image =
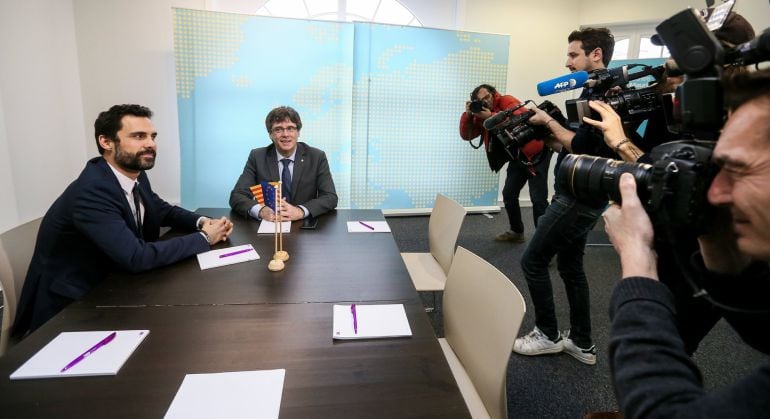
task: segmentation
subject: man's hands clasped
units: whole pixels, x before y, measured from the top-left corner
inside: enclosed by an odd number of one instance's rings
[[[218,219],[213,219],[205,218],[202,224],[201,229],[206,235],[210,245],[212,245],[227,240],[228,236],[233,232],[234,225],[230,220],[225,217]]]
[[[284,221],[294,221],[303,219],[305,215],[303,210],[297,206],[292,205],[284,200],[282,200],[278,211],[281,211]],[[259,215],[261,219],[273,222],[276,222],[276,215],[272,208],[264,205],[260,210]]]

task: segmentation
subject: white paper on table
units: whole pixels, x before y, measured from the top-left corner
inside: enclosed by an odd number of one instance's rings
[[[166,419],[179,418],[189,419],[202,418],[278,418],[280,407],[285,374],[285,368],[276,370],[248,371],[202,374],[187,374],[184,379],[165,416]]]
[[[114,331],[62,332],[10,375],[10,380],[24,379],[85,376],[116,375],[129,357],[149,333],[149,330],[119,330],[113,340],[101,347],[64,372],[60,370],[109,335]]]
[[[212,250],[198,254],[197,257],[201,270],[249,261],[261,259],[250,243],[245,245],[236,246],[220,249]]]
[[[377,232],[390,233],[391,229],[386,221],[347,221],[347,228],[349,233],[366,233]],[[362,222],[374,228],[375,229],[371,229],[362,224]]]
[[[333,306],[333,339],[356,339],[396,337],[411,336],[412,334],[403,304],[367,305],[356,304],[356,313],[357,333],[355,332],[351,304]]]
[[[258,234],[274,234],[276,229],[276,223],[266,220],[262,220],[258,230]],[[291,227],[291,221],[281,221],[281,229],[283,233],[290,233]]]

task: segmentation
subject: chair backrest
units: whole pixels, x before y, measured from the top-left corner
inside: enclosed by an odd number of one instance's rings
[[[429,246],[430,252],[442,268],[445,274],[448,274],[455,251],[455,246],[466,212],[465,208],[453,200],[441,194],[437,194],[434,206],[429,221],[428,232]]]
[[[466,249],[458,246],[447,281],[443,297],[445,338],[465,369],[491,418],[507,418],[506,378],[507,368],[513,345],[526,310],[524,299],[513,283],[502,273],[489,263]]]
[[[5,352],[8,342],[8,335],[15,319],[16,309],[22,288],[33,253],[37,235],[42,218],[38,218],[0,234],[0,285],[3,289],[4,305],[2,320],[2,326],[0,330],[0,356]]]

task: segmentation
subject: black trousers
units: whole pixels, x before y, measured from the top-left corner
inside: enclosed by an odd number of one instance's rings
[[[508,162],[507,174],[502,193],[504,205],[509,219],[511,232],[523,233],[524,229],[519,201],[520,192],[526,183],[529,183],[529,192],[533,207],[533,222],[536,227],[539,218],[544,214],[548,205],[548,170],[552,153],[550,149],[545,148],[539,162],[532,167],[534,174],[529,168],[518,162],[512,161]]]

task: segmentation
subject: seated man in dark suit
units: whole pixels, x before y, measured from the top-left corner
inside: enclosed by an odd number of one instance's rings
[[[231,193],[229,202],[232,209],[241,215],[270,221],[274,220],[275,215],[272,208],[258,204],[250,191],[250,187],[262,182],[282,181],[282,198],[281,209],[284,218],[295,220],[318,216],[336,208],[338,199],[325,152],[297,141],[302,125],[299,114],[292,107],[282,106],[272,110],[266,117],[266,127],[273,144],[268,146],[251,150],[243,171]]]
[[[42,220],[34,252],[20,298],[13,335],[20,336],[39,327],[71,302],[82,298],[111,272],[118,269],[130,272],[139,272],[170,264],[198,253],[208,251],[211,245],[227,239],[234,225],[225,218],[213,220],[169,204],[154,193],[145,172],[155,165],[157,131],[151,121],[152,112],[148,108],[137,105],[117,105],[101,113],[95,122],[95,138],[101,156],[89,160],[80,175],[52,205]],[[190,230],[190,234],[158,242],[161,226]]]

